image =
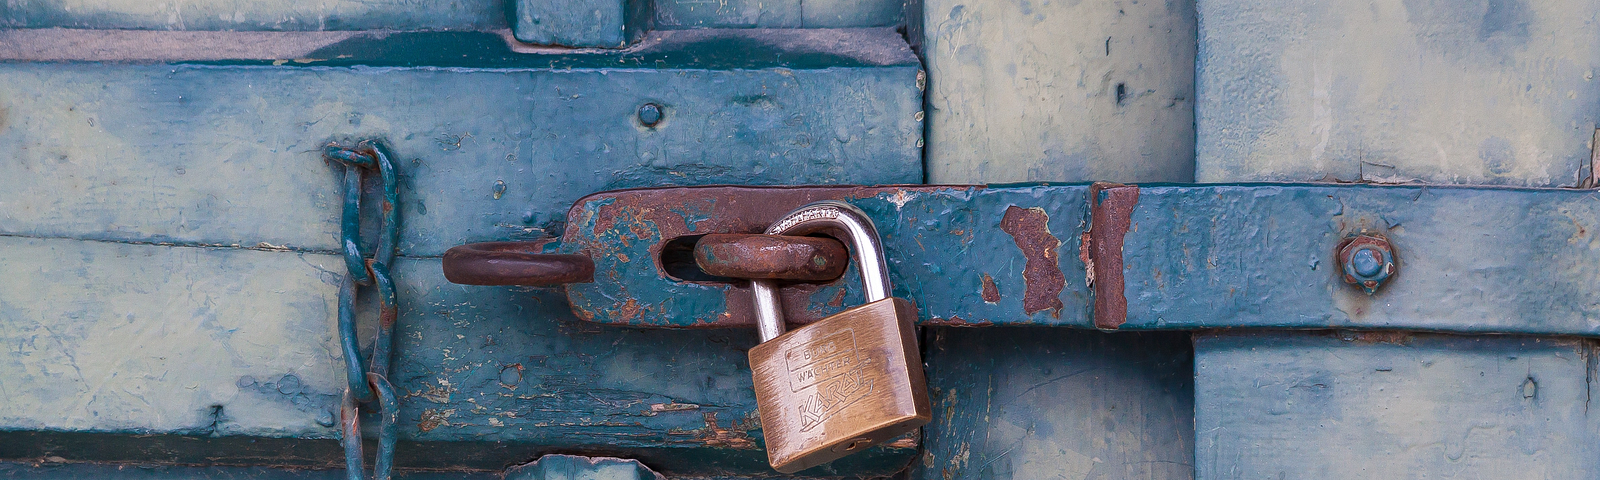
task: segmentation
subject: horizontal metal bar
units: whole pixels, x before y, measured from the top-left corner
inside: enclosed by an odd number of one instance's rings
[[[790,208],[821,198],[843,199],[862,208],[877,221],[890,262],[895,294],[915,301],[925,324],[988,325],[1049,325],[1128,330],[1235,328],[1363,328],[1495,333],[1600,335],[1599,242],[1593,234],[1600,211],[1594,190],[1309,184],[1101,186],[1097,185],[821,187],[695,187],[608,192],[587,197],[573,207],[562,250],[589,254],[597,260],[597,282],[568,287],[569,300],[581,318],[603,323],[682,328],[750,325],[748,293],[741,284],[677,280],[658,271],[654,259],[659,244],[688,234],[755,232]],[[1399,270],[1374,296],[1344,282],[1335,251],[1347,236],[1362,232],[1381,232],[1393,246]],[[792,322],[813,321],[861,301],[852,270],[834,283],[785,288],[785,309]]]

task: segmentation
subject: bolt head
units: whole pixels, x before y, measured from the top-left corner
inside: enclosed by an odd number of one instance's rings
[[[1338,252],[1344,282],[1361,287],[1369,295],[1373,294],[1396,272],[1396,264],[1393,249],[1385,237],[1381,235],[1364,233],[1346,238]]]
[[[662,120],[663,116],[662,108],[658,105],[653,103],[648,103],[640,106],[637,115],[641,124],[647,127],[654,127]]]

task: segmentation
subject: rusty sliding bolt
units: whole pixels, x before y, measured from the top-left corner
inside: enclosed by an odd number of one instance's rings
[[[850,255],[842,243],[831,238],[751,234],[711,234],[703,237],[696,243],[694,252],[697,265],[707,273],[716,276],[749,279],[771,279],[816,282],[833,280],[841,276],[849,263]]]
[[[538,286],[593,282],[595,266],[588,256],[567,254],[541,254],[545,242],[484,242],[457,246],[450,249],[444,254],[442,261],[445,277],[452,283],[471,285],[515,285]]]

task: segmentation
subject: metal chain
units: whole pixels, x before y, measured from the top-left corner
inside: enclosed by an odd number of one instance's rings
[[[346,459],[347,477],[351,480],[362,480],[364,458],[359,420],[359,405],[366,404],[379,414],[380,422],[378,447],[372,479],[390,480],[397,432],[398,400],[388,379],[397,311],[394,286],[389,270],[394,257],[398,230],[397,213],[397,179],[385,147],[374,141],[363,141],[349,148],[330,143],[325,147],[324,156],[345,166],[343,208],[340,225],[342,250],[348,272],[339,289],[338,329],[346,365],[347,386],[340,409],[342,440]],[[361,363],[356,335],[355,302],[357,285],[376,286],[379,297],[379,324],[368,368]],[[370,259],[361,251],[360,238],[362,182],[365,173],[376,171],[382,182],[381,217],[378,222],[379,235],[376,252]]]

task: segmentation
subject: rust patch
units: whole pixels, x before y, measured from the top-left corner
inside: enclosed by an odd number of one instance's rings
[[[644,188],[597,193],[580,199],[567,214],[567,228],[561,240],[566,249],[578,251],[596,260],[596,283],[604,286],[620,284],[619,275],[643,275],[646,271],[621,260],[616,244],[636,237],[650,244],[651,259],[633,258],[631,264],[652,264],[659,281],[674,282],[660,262],[661,250],[667,241],[684,236],[721,233],[760,234],[769,223],[801,205],[824,199],[845,200],[876,197],[897,192],[912,194],[956,189],[979,190],[981,186],[824,186],[756,187],[732,186]],[[626,305],[632,299],[624,289],[605,288],[612,295],[587,298],[575,294],[576,289],[567,289],[568,298],[580,319],[602,323],[667,326],[654,323],[653,311],[646,305]],[[700,318],[673,328],[746,327],[754,325],[754,308],[748,283],[692,282],[708,288],[722,290],[727,311]],[[838,286],[853,278],[839,278],[827,283],[795,283],[779,290],[786,322],[795,325],[809,324],[823,318],[820,307],[832,298],[810,298],[822,289]],[[584,206],[593,202],[607,202],[591,209]]]
[[[840,288],[831,299],[827,303],[828,306],[833,307],[842,307],[844,299],[846,295],[846,290]]]
[[[952,316],[949,318],[941,318],[935,317],[923,323],[923,325],[947,326],[960,327],[984,327],[993,325],[992,321],[972,321],[964,319],[958,316]]]
[[[1137,186],[1108,183],[1097,183],[1090,187],[1089,195],[1091,222],[1083,248],[1088,250],[1088,269],[1095,299],[1093,308],[1095,327],[1102,329],[1117,329],[1127,320],[1127,302],[1124,292],[1123,259],[1123,248],[1124,238],[1131,225],[1131,214],[1138,201],[1139,190]]]
[[[1001,296],[995,283],[992,277],[986,273],[981,275],[982,287],[981,294],[984,301],[991,304],[995,304],[1001,300]]]
[[[1012,205],[1008,207],[1000,225],[1002,230],[1012,236],[1016,244],[1025,256],[1023,309],[1028,316],[1044,310],[1052,310],[1052,316],[1059,318],[1061,309],[1065,307],[1059,297],[1065,286],[1065,278],[1060,268],[1057,251],[1062,243],[1048,229],[1048,214],[1041,208],[1023,208]]]
[[[421,432],[428,432],[436,428],[449,425],[446,419],[454,413],[453,409],[443,411],[435,409],[425,409],[420,416],[418,427]]]
[[[1342,340],[1353,343],[1370,345],[1376,344],[1408,345],[1414,337],[1413,333],[1402,331],[1358,331],[1342,330],[1336,332],[1336,336]]]
[[[914,449],[920,446],[919,438],[914,432],[913,434],[909,434],[893,441],[883,444],[883,446],[890,448],[897,448]]]
[[[723,428],[718,425],[715,412],[704,412],[703,417],[706,426],[696,438],[703,444],[710,447],[721,447],[739,449],[757,449],[756,443],[749,438],[746,426],[738,421],[731,422],[729,428]]]

